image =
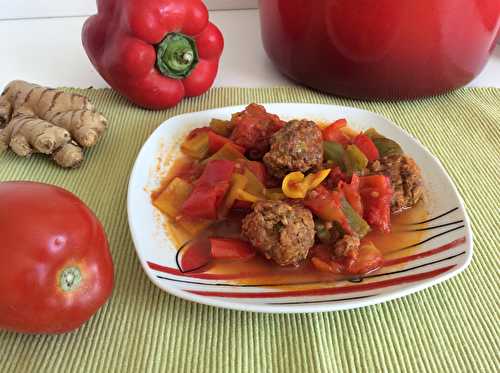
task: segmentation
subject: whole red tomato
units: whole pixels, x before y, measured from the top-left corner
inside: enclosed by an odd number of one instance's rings
[[[73,194],[63,189],[51,185],[31,182],[2,182],[0,189],[0,328],[19,332],[34,333],[62,333],[76,329],[89,319],[106,301],[111,294],[114,282],[113,265],[103,227],[91,211]]]

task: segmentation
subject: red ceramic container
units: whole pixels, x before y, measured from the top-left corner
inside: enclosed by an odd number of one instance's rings
[[[495,45],[495,40],[500,27],[500,0],[260,0],[259,4],[263,42],[266,52],[281,72],[296,81],[313,88],[333,94],[357,98],[413,98],[437,94],[463,86],[473,79],[482,69]]]

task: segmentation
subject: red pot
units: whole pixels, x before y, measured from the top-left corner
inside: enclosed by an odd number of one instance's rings
[[[495,39],[500,27],[500,0],[259,0],[263,44],[266,52],[281,72],[298,82],[316,89],[338,95],[360,98],[412,98],[437,94],[463,86],[473,79],[481,71],[495,45]]]

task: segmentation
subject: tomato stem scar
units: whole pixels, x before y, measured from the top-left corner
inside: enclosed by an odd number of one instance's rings
[[[81,270],[77,267],[73,266],[64,269],[60,275],[59,282],[60,286],[63,291],[67,292],[75,290],[80,287],[80,284],[82,279]]]

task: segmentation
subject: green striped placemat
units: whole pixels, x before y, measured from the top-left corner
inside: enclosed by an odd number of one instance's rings
[[[116,286],[111,300],[80,330],[67,335],[37,336],[0,332],[0,372],[384,372],[495,372],[499,366],[499,305],[500,191],[500,89],[464,89],[442,96],[410,102],[366,102],[332,97],[301,88],[241,89],[236,88],[215,88],[200,98],[188,99],[173,109],[154,112],[136,108],[110,90],[73,90],[89,97],[110,121],[109,130],[99,145],[86,153],[86,161],[79,170],[62,170],[40,156],[25,160],[8,153],[0,156],[0,180],[35,180],[59,185],[75,193],[92,208],[104,224],[110,243],[116,270]],[[474,257],[471,265],[464,273],[444,283],[405,298],[357,310],[317,314],[279,315],[257,314],[224,310],[187,302],[162,292],[147,279],[136,257],[127,224],[126,213],[126,193],[129,174],[140,147],[155,128],[166,119],[177,114],[224,106],[255,102],[297,102],[337,104],[358,107],[381,113],[415,136],[439,158],[455,182],[466,203],[475,235]]]

